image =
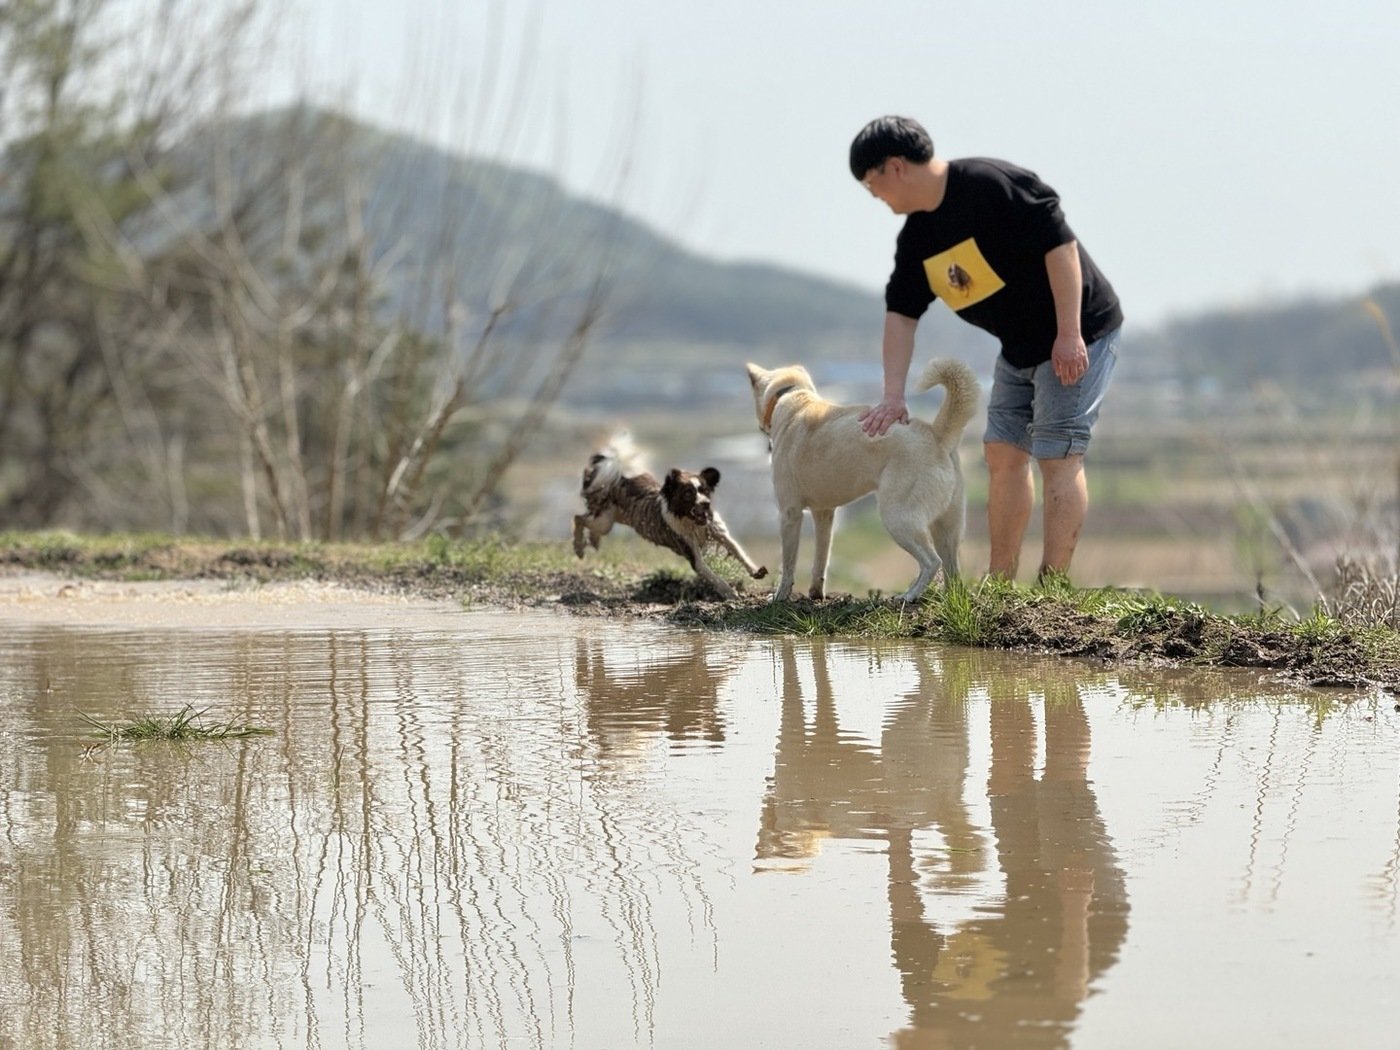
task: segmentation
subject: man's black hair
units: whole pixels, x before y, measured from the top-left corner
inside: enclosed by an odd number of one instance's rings
[[[935,155],[931,136],[919,122],[911,118],[896,116],[885,116],[871,121],[857,134],[850,147],[850,166],[853,176],[858,180],[891,157],[901,157],[918,164],[927,163]]]

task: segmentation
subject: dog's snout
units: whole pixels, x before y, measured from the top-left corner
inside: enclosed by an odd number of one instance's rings
[[[702,526],[708,525],[713,520],[713,514],[710,497],[699,484],[692,480],[688,483],[681,483],[671,488],[668,500],[671,513],[679,518],[683,518]]]

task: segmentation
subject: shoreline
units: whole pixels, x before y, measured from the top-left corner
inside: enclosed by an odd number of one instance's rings
[[[332,581],[300,580],[233,583],[212,579],[187,579],[128,581],[80,578],[53,572],[27,570],[19,573],[0,572],[0,624],[145,629],[313,629],[386,626],[386,616],[398,627],[406,618],[413,624],[430,625],[433,619],[462,613],[462,605],[451,600],[365,590]]]
[[[1066,583],[1030,588],[994,581],[965,580],[957,589],[931,588],[923,603],[908,609],[886,596],[839,595],[774,604],[737,574],[729,577],[741,594],[732,601],[716,601],[696,578],[670,564],[596,558],[580,563],[560,544],[523,544],[500,538],[455,543],[436,539],[414,544],[280,544],[121,536],[89,537],[50,533],[0,535],[0,606],[27,608],[29,620],[41,609],[50,622],[74,622],[74,612],[118,603],[123,611],[102,609],[107,623],[232,626],[305,625],[308,609],[326,620],[382,625],[385,605],[431,617],[473,609],[528,610],[664,624],[684,629],[768,635],[838,636],[858,640],[921,639],[971,647],[1063,657],[1101,666],[1246,668],[1294,686],[1400,695],[1400,633],[1386,626],[1349,623],[1323,617],[1294,622],[1275,612],[1231,618],[1178,599],[1129,590],[1075,588]]]

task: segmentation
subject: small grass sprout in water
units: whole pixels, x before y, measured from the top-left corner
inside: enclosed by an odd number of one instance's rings
[[[164,716],[150,715],[127,722],[106,722],[85,714],[80,714],[81,719],[103,736],[108,743],[150,741],[154,740],[187,742],[194,741],[233,740],[271,734],[272,730],[262,727],[230,722],[203,722],[204,710],[196,710],[189,704],[176,714]]]

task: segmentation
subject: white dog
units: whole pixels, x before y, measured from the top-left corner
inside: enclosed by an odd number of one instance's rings
[[[781,575],[772,600],[788,601],[794,582],[803,510],[811,510],[815,528],[815,551],[810,596],[823,598],[835,509],[875,491],[882,522],[893,539],[917,560],[920,573],[902,597],[905,603],[918,600],[941,565],[946,580],[958,576],[958,548],[965,520],[965,495],[957,448],[962,433],[978,406],[978,386],[970,367],[954,360],[934,360],[915,384],[919,392],[941,384],[948,392],[932,424],[916,419],[873,438],[863,433],[858,418],[866,406],[844,406],[820,398],[806,369],[795,365],[769,371],[751,363],[747,367],[760,428],[770,439],[774,489],[780,513]]]

